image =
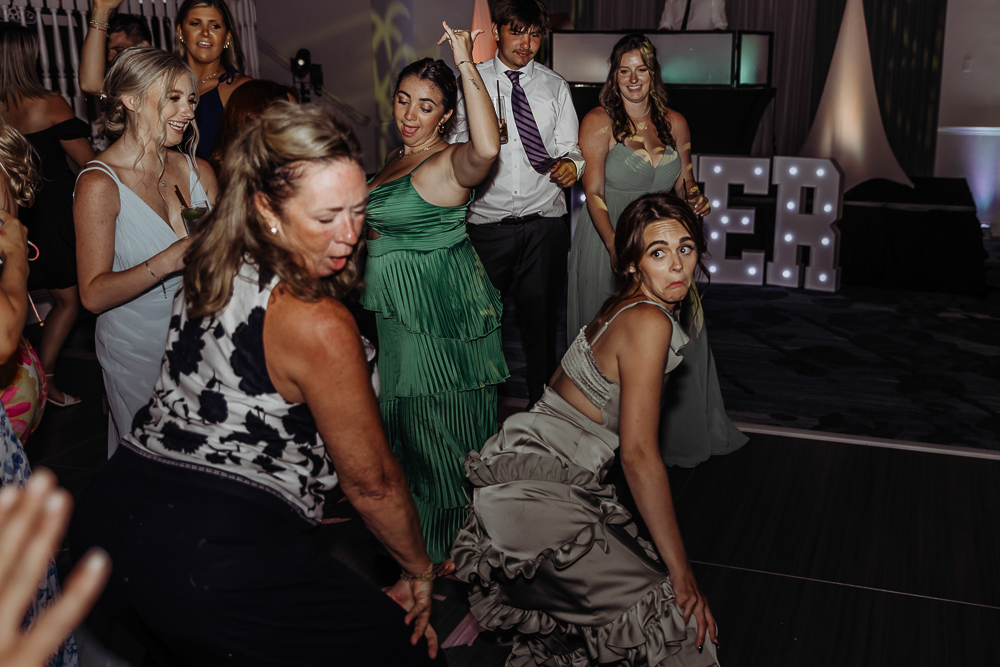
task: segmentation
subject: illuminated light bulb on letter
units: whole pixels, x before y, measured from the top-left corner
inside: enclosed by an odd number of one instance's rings
[[[786,269],[782,271],[782,276],[787,279],[791,277],[791,271],[788,269]]]
[[[713,172],[717,174],[721,173],[722,169],[723,168],[719,165],[717,165],[713,168]]]
[[[721,224],[725,225],[729,223],[730,219],[729,217],[724,215],[720,219]]]
[[[721,202],[718,200],[713,200],[712,203],[712,207],[715,208],[720,208],[721,206]]]
[[[823,273],[821,273],[818,277],[821,282],[825,282],[829,279],[828,278],[827,274]]]
[[[796,206],[795,202],[791,200],[787,202],[786,207],[789,210],[795,210]]]
[[[709,268],[710,273],[716,273],[718,269],[718,267],[714,265],[710,265]]]
[[[763,171],[761,167],[756,167],[754,170],[754,174],[758,176],[762,175]]]
[[[823,177],[825,174],[825,169],[821,167],[816,170],[816,176],[819,177]]]
[[[712,233],[711,231],[710,238],[713,240],[717,240],[719,237],[719,233],[714,231]]]
[[[821,240],[821,244],[825,246],[827,246],[831,243],[829,237],[823,237]]]
[[[783,239],[787,242],[792,242],[794,237],[791,233],[786,233]]]
[[[741,220],[741,224],[745,226],[750,224],[750,219],[748,216],[744,216]]]
[[[788,171],[790,175],[796,175],[798,172],[798,168],[794,166],[791,166]]]
[[[756,267],[749,267],[748,270],[748,274],[752,276],[756,275],[757,271]]]
[[[828,203],[829,204],[824,205],[823,211],[827,213],[831,213],[833,210],[833,205]]]

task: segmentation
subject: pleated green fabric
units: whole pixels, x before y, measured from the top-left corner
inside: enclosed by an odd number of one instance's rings
[[[443,561],[466,517],[470,497],[462,463],[467,452],[479,448],[496,432],[496,385],[508,377],[500,335],[501,302],[465,232],[466,206],[438,207],[424,201],[412,186],[411,174],[372,189],[369,198],[367,223],[382,236],[369,241],[362,306],[377,314],[379,341],[380,406],[386,435],[403,468],[417,505],[427,550],[434,563]]]

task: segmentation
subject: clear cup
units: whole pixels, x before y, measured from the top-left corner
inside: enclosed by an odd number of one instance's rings
[[[498,111],[499,133],[500,144],[504,144],[508,143],[508,136],[507,121],[505,111],[505,103],[503,97],[498,97]]]
[[[181,209],[181,216],[186,232],[188,236],[193,236],[198,226],[199,221],[209,210],[209,205],[207,201],[202,200],[193,202],[189,205]]]

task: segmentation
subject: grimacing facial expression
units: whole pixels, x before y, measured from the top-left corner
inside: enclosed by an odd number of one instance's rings
[[[519,70],[527,65],[534,57],[540,47],[543,31],[541,27],[537,26],[522,30],[515,28],[510,25],[499,27],[493,23],[493,36],[498,46],[498,56],[502,63],[512,70]]]
[[[698,260],[698,251],[693,238],[681,222],[670,219],[653,221],[643,231],[643,252],[638,266],[642,281],[640,288],[647,297],[661,302],[673,308],[685,298],[693,282]]]

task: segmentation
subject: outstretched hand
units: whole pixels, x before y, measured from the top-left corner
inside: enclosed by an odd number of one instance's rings
[[[474,41],[484,30],[477,30],[471,31],[459,29],[452,30],[444,20],[442,24],[445,30],[445,32],[436,44],[440,45],[446,41],[449,42],[456,65],[463,61],[472,61],[472,52]]]
[[[67,492],[58,488],[53,474],[40,468],[33,475],[23,490],[12,484],[0,491],[0,665],[42,666],[90,610],[104,586],[110,571],[110,562],[105,552],[98,550],[89,552],[69,576],[60,597],[38,618],[27,633],[22,633],[21,626],[26,611],[49,564],[52,554],[64,535],[72,507],[72,500]]]
[[[386,593],[407,612],[405,619],[406,625],[413,624],[413,632],[411,636],[411,644],[415,645],[422,636],[426,637],[428,645],[428,653],[431,660],[436,657],[438,650],[438,639],[435,631],[429,622],[431,610],[432,588],[432,581],[418,580],[410,581],[401,579]]]

